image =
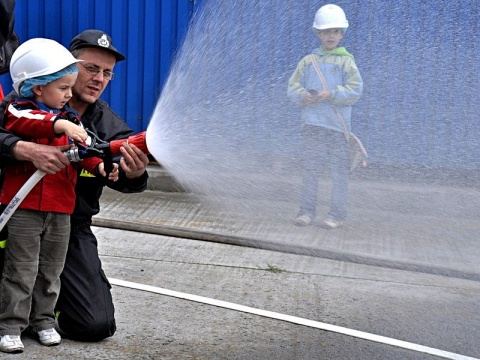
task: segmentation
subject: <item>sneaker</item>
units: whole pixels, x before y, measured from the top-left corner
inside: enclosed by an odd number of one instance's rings
[[[18,353],[23,352],[24,346],[19,335],[5,335],[0,337],[0,351],[8,353]]]
[[[309,225],[312,221],[312,219],[310,216],[306,215],[299,215],[295,220],[295,224],[299,226],[305,226]]]
[[[330,229],[334,229],[340,227],[342,224],[343,226],[343,221],[334,219],[332,218],[327,218],[327,219],[323,221],[322,226],[323,228]]]
[[[39,340],[42,345],[47,346],[58,345],[61,341],[61,337],[58,333],[54,328],[43,330],[42,330],[38,332]]]

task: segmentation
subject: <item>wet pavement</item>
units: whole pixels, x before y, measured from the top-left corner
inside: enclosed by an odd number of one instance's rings
[[[480,285],[479,244],[480,191],[476,188],[354,180],[351,186],[351,216],[343,228],[325,231],[317,222],[301,229],[292,223],[297,204],[281,196],[268,199],[272,212],[256,212],[255,203],[234,207],[231,199],[207,199],[199,195],[171,190],[172,185],[162,168],[151,167],[150,190],[140,194],[125,195],[106,190],[102,199],[102,210],[95,221],[101,255],[105,270],[112,283],[125,285],[122,281],[154,287],[142,290],[113,285],[118,328],[116,335],[99,343],[81,343],[65,340],[58,347],[46,348],[25,336],[25,353],[16,355],[0,354],[0,358],[29,359],[392,359],[480,358]],[[357,336],[315,326],[327,324],[363,332]],[[388,343],[389,338],[420,345],[411,351]],[[429,348],[445,351],[444,356],[430,355]],[[276,319],[275,314],[292,316],[294,321]],[[384,336],[388,341],[376,341],[372,334]],[[299,318],[307,321],[303,324],[295,323]],[[245,307],[230,309],[231,304]],[[327,208],[321,204],[320,212]]]
[[[120,228],[150,232],[166,235],[176,235],[239,245],[245,245],[294,253],[331,258],[335,260],[369,262],[378,266],[404,266],[408,269],[420,269],[424,271],[480,280],[480,248],[478,237],[480,230],[480,189],[472,187],[460,187],[423,184],[353,180],[350,186],[350,214],[348,220],[342,228],[328,231],[320,226],[320,215],[310,227],[299,227],[294,225],[293,220],[298,209],[297,198],[284,194],[260,195],[255,199],[233,199],[225,197],[211,198],[184,192],[152,191],[135,195],[120,196],[112,191],[104,194],[101,213],[96,223],[108,225],[113,220],[121,220]],[[169,182],[162,168],[150,167],[150,188],[154,190]],[[318,213],[327,213],[326,204],[320,202]],[[325,191],[320,190],[319,198],[327,197]]]

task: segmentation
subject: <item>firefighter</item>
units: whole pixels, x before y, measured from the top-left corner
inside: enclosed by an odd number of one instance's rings
[[[113,303],[109,283],[103,271],[97,248],[97,240],[91,228],[92,217],[100,211],[99,200],[105,185],[115,190],[125,193],[143,192],[146,188],[148,175],[146,169],[149,161],[147,155],[134,145],[125,143],[121,148],[121,156],[119,160],[120,172],[118,181],[114,183],[105,181],[84,171],[80,172],[76,187],[76,202],[74,211],[71,217],[71,232],[65,265],[61,278],[61,289],[56,309],[59,328],[65,337],[82,341],[99,341],[113,335],[116,329]],[[93,29],[84,31],[72,39],[69,49],[74,57],[83,61],[78,65],[79,73],[72,91],[72,97],[68,104],[80,114],[83,125],[92,131],[101,139],[108,142],[117,139],[126,138],[133,133],[124,120],[112,111],[107,103],[99,98],[109,83],[115,76],[113,72],[116,63],[126,58],[114,47],[111,37],[103,31]]]

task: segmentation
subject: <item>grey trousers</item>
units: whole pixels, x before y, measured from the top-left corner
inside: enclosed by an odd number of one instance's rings
[[[60,289],[60,275],[63,269],[67,250],[70,230],[70,215],[58,213],[18,209],[12,216],[7,225],[9,234],[5,254],[4,270],[0,284],[0,335],[18,335],[29,326],[36,332],[54,327],[55,320],[54,309]]]

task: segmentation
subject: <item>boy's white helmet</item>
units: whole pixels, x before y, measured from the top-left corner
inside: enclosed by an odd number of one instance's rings
[[[15,91],[19,94],[19,89],[21,85],[25,80],[51,74],[61,70],[70,65],[82,61],[76,59],[67,49],[57,42],[53,40],[44,38],[33,38],[21,44],[16,50],[12,56],[10,64],[10,73]]]
[[[341,28],[346,29],[349,25],[344,12],[342,8],[336,5],[332,4],[328,4],[319,8],[315,15],[313,26],[314,29],[321,30],[335,28]]]

